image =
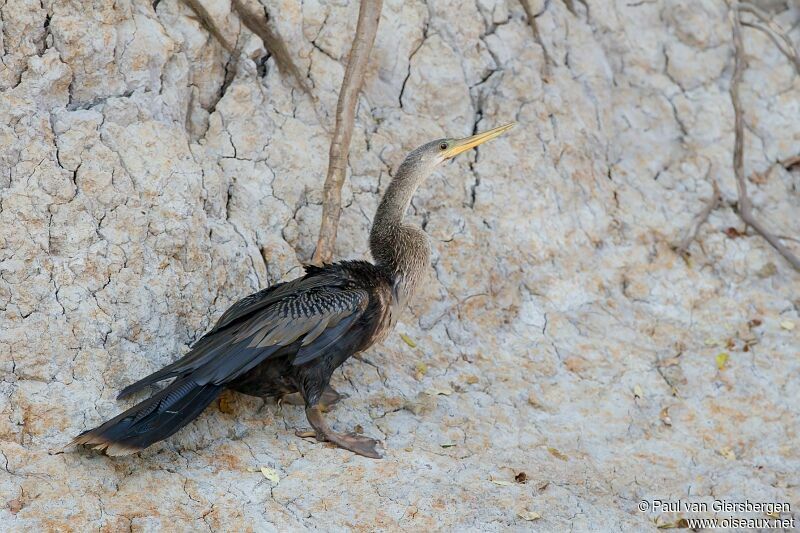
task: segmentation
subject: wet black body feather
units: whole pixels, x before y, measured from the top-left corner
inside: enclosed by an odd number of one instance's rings
[[[366,261],[346,261],[322,267],[308,266],[303,277],[266,288],[239,301],[223,314],[212,329],[196,342],[188,353],[173,363],[127,387],[120,392],[119,398],[125,397],[150,385],[171,378],[176,379],[161,391],[98,427],[79,435],[73,443],[92,445],[112,453],[129,453],[140,450],[171,435],[195,418],[226,388],[261,397],[274,397],[299,391],[308,405],[316,405],[329,382],[333,372],[352,355],[369,347],[391,326],[391,275]]]

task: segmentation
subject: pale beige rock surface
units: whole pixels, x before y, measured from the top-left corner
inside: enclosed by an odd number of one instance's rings
[[[691,265],[671,251],[711,193],[710,177],[718,181],[727,200],[736,198],[731,162],[733,112],[727,94],[733,60],[726,9],[722,1],[575,2],[576,15],[561,1],[531,2],[552,64],[543,80],[544,57],[516,0],[387,0],[356,121],[338,248],[340,257],[366,257],[366,235],[376,202],[406,151],[437,136],[459,136],[514,120],[520,125],[506,136],[442,168],[417,195],[409,218],[426,229],[434,246],[434,265],[418,297],[387,341],[335,374],[334,385],[351,396],[331,414],[336,428],[355,427],[384,441],[386,459],[376,462],[293,436],[305,423],[299,408],[231,394],[170,440],[134,457],[110,459],[87,451],[59,451],[72,437],[132,404],[113,400],[117,390],[181,355],[234,300],[278,280],[296,276],[315,245],[333,110],[357,13],[356,2],[269,0],[269,11],[319,100],[313,103],[267,60],[258,38],[242,29],[227,0],[203,0],[227,37],[245,54],[238,67],[177,0],[57,1],[7,0],[0,3],[0,476],[0,529],[7,530],[387,530],[643,530],[656,516],[636,510],[641,498],[783,501],[799,508],[800,275],[753,233],[733,239],[724,230],[744,227],[730,208],[716,210],[691,248]],[[781,235],[800,237],[800,176],[774,163],[797,154],[800,143],[800,78],[763,34],[744,29],[750,63],[742,88],[746,117],[746,170],[757,214]],[[781,25],[797,28],[800,11],[774,2]],[[261,475],[263,465],[280,473],[277,486]],[[527,509],[542,516],[528,523],[518,515]],[[730,354],[722,371],[716,365],[719,352]],[[236,69],[235,79],[223,89],[227,70]]]

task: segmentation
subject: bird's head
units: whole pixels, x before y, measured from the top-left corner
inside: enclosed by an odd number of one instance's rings
[[[513,127],[516,123],[511,123],[465,138],[447,138],[435,140],[421,146],[410,152],[398,169],[385,193],[376,213],[373,229],[373,233],[379,234],[385,228],[389,228],[401,222],[416,190],[433,171],[439,165],[470,149],[497,137]],[[374,251],[373,256],[377,257]]]
[[[465,138],[447,138],[435,140],[425,144],[412,151],[407,157],[403,164],[407,168],[410,174],[427,174],[433,171],[435,167],[446,161],[451,159],[468,150],[497,137],[513,127],[516,123],[511,123]]]

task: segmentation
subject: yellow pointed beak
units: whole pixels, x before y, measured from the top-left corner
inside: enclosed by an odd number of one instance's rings
[[[455,141],[451,147],[444,153],[444,159],[449,159],[483,143],[497,137],[513,127],[517,124],[513,122],[508,124],[498,127],[476,135]]]

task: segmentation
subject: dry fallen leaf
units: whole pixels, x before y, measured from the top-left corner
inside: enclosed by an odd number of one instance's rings
[[[536,395],[532,392],[528,394],[528,396],[527,400],[530,405],[537,408],[541,408],[542,406],[541,402],[540,401]]]
[[[451,389],[445,388],[431,388],[426,391],[426,393],[432,396],[441,395],[449,396],[453,392]]]
[[[660,418],[662,422],[663,423],[667,426],[672,426],[672,422],[668,411],[669,411],[669,407],[665,407],[661,410],[660,414]]]
[[[234,401],[231,397],[225,394],[220,397],[218,402],[220,411],[226,414],[234,414],[235,410],[233,406],[233,401]]]
[[[492,476],[490,476],[490,481],[495,484],[501,486],[508,486],[512,485],[512,482],[500,479],[496,479]]]
[[[532,521],[537,520],[541,518],[540,514],[536,512],[525,510],[518,512],[518,516],[524,520],[528,521]]]
[[[515,481],[522,484],[526,483],[528,479],[527,474],[523,471],[518,473],[515,477]]]
[[[772,262],[767,262],[761,269],[756,272],[756,275],[761,278],[767,278],[772,276],[776,274],[778,270],[776,265]]]
[[[726,364],[729,358],[729,354],[725,352],[720,352],[722,353],[717,354],[715,360],[716,360],[716,364],[719,370],[724,370]]]
[[[680,518],[674,522],[665,522],[661,516],[658,516],[655,520],[655,524],[658,529],[686,529],[689,527],[686,518]]]
[[[400,336],[401,338],[409,347],[414,348],[417,346],[415,342],[408,336],[404,334],[401,333]]]
[[[641,386],[637,384],[637,385],[634,386],[633,391],[635,398],[643,398],[644,392],[643,394],[643,390]]]
[[[552,447],[548,447],[547,449],[550,454],[559,459],[563,461],[567,461],[568,460],[568,456],[557,449],[558,448]]]
[[[676,357],[671,357],[666,359],[660,360],[657,363],[659,367],[666,367],[675,366],[679,364],[680,362],[680,356],[674,356]]]
[[[745,232],[741,231],[736,228],[732,227],[728,227],[724,232],[728,237],[733,239],[741,237],[746,235]]]
[[[419,380],[424,376],[425,376],[428,370],[428,366],[424,363],[422,362],[418,362],[415,366],[415,377],[418,381]]]
[[[791,331],[795,328],[795,324],[793,322],[786,320],[788,321],[782,321],[780,324],[781,328]]]
[[[734,451],[729,447],[728,448],[727,446],[720,449],[719,452],[722,456],[729,460],[736,460],[736,455]]]
[[[479,382],[479,378],[477,376],[473,375],[467,375],[465,378],[465,382],[468,384],[475,384]]]
[[[279,483],[280,479],[279,473],[274,469],[264,466],[260,467],[260,471],[264,476],[266,478],[271,482],[276,485]]]
[[[23,507],[22,503],[20,499],[15,498],[7,502],[7,506],[9,511],[12,515],[16,515]]]

